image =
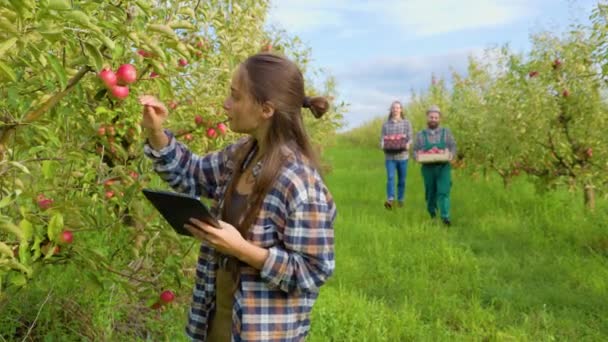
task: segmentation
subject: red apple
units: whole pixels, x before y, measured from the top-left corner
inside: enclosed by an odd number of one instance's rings
[[[529,72],[529,77],[531,78],[535,77],[539,75],[539,72],[537,71],[533,71]]]
[[[37,197],[37,203],[40,209],[45,210],[49,209],[52,206],[54,201],[52,199],[48,198],[44,195],[43,194],[39,194]]]
[[[180,58],[178,62],[179,66],[184,67],[188,65],[188,61],[186,59],[182,58]]]
[[[215,129],[213,128],[208,128],[206,134],[207,132],[207,137],[211,138],[215,138],[217,135],[217,133]]]
[[[114,85],[110,90],[113,96],[118,99],[122,100],[128,97],[129,93],[129,88],[126,86]]]
[[[136,81],[137,79],[137,74],[136,69],[133,65],[129,64],[122,64],[118,69],[116,74],[118,81],[119,84],[123,85],[130,84]]]
[[[117,77],[115,73],[112,70],[108,69],[103,69],[103,70],[99,72],[99,77],[107,88],[111,88],[117,84]]]
[[[560,67],[562,63],[559,59],[556,58],[553,63],[553,65],[552,65],[554,69],[556,69]]]
[[[138,54],[145,58],[152,57],[153,54],[147,51],[143,50],[138,50]]]
[[[169,290],[164,290],[160,295],[160,301],[163,303],[168,303],[172,302],[175,298],[175,296],[173,292]]]
[[[114,197],[114,192],[112,191],[106,191],[105,193],[105,197],[108,199],[110,199]]]
[[[151,307],[151,309],[157,310],[161,308],[161,303],[159,302],[155,302]]]
[[[593,153],[591,146],[590,148],[589,148],[585,151],[588,157],[592,157]]]
[[[194,120],[196,125],[199,126],[201,126],[202,125],[204,120],[203,119],[201,115],[196,115]]]
[[[132,179],[133,178],[135,180],[137,180],[139,176],[137,172],[133,171],[129,171],[131,172],[129,173]]]
[[[113,136],[117,133],[116,132],[114,126],[109,126],[108,125],[107,130],[108,135]]]
[[[204,43],[202,41],[198,41],[196,45],[199,49],[202,49],[204,47]]]
[[[106,132],[106,128],[103,126],[101,126],[98,130],[97,132],[99,136],[105,136]]]
[[[177,108],[178,104],[176,101],[171,101],[169,104],[169,108],[173,110],[175,110]]]
[[[71,244],[73,241],[73,234],[72,232],[68,230],[64,230],[59,237],[59,239],[60,243],[65,244]]]
[[[192,134],[189,133],[185,135],[184,138],[186,141],[190,141],[194,139],[193,138]]]
[[[565,97],[569,97],[570,93],[569,90],[565,89],[562,94],[564,98]]]
[[[226,134],[227,128],[225,124],[221,122],[217,124],[217,128],[220,132],[222,135]]]
[[[195,54],[199,59],[202,58],[203,54],[201,51],[196,51]]]
[[[150,78],[155,78],[159,76],[156,72],[154,72],[154,71],[150,73]]]

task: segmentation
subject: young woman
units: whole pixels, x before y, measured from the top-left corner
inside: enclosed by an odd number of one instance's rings
[[[395,193],[395,171],[397,171],[397,200],[400,207],[404,205],[407,168],[409,151],[413,129],[410,121],[403,117],[402,106],[399,101],[394,101],[391,106],[387,121],[382,125],[381,140],[381,147],[384,151],[385,157],[385,165],[387,173],[387,180],[386,191],[387,199],[383,205],[388,209],[392,209],[394,205]]]
[[[242,63],[233,75],[230,93],[224,104],[231,130],[248,135],[225,149],[199,157],[177,141],[171,132],[163,129],[163,123],[168,114],[166,107],[152,96],[141,96],[140,101],[144,107],[143,126],[147,129],[148,139],[144,147],[145,154],[154,161],[154,170],[177,191],[197,196],[204,196],[213,199],[212,211],[222,220],[220,230],[193,219],[187,227],[201,243],[192,303],[186,331],[193,341],[302,341],[310,329],[310,313],[321,287],[334,272],[334,221],[337,213],[334,202],[319,173],[319,168],[303,124],[302,107],[308,108],[317,119],[327,111],[329,104],[324,97],[306,98],[303,77],[296,64],[283,57],[265,53],[252,56]]]

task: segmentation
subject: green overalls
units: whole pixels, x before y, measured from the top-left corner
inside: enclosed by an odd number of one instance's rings
[[[422,164],[422,175],[424,180],[425,192],[425,197],[428,211],[432,218],[435,218],[437,210],[438,203],[442,220],[449,220],[450,216],[450,191],[452,183],[451,180],[451,166],[449,162],[440,162],[442,163]],[[439,149],[446,149],[446,130],[442,128],[442,133],[439,143],[432,144],[429,142],[427,130],[423,130],[424,146],[424,150],[426,151],[436,147]]]

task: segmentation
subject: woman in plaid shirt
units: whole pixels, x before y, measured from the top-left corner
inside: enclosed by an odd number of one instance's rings
[[[321,287],[333,273],[335,265],[333,224],[336,217],[335,204],[318,171],[318,165],[304,128],[301,107],[309,108],[315,117],[320,118],[330,106],[324,97],[305,97],[303,75],[294,63],[282,57],[266,53],[252,56],[240,65],[233,76],[229,97],[223,102],[231,130],[248,136],[222,150],[202,156],[195,155],[175,139],[172,133],[163,129],[162,125],[168,114],[166,107],[152,96],[142,96],[139,101],[144,105],[143,126],[147,129],[148,139],[144,147],[145,154],[154,161],[154,170],[177,191],[197,196],[204,196],[213,200],[212,211],[222,219],[220,230],[193,219],[187,227],[201,242],[195,285],[186,331],[192,341],[303,341],[309,331],[311,310]]]
[[[387,180],[386,191],[387,199],[383,205],[388,209],[392,209],[395,197],[395,169],[397,172],[397,198],[399,207],[402,207],[405,199],[405,190],[410,143],[413,132],[411,121],[403,117],[402,106],[399,101],[394,101],[391,106],[387,121],[382,125],[381,139],[380,143],[385,155],[385,165],[387,173]],[[387,137],[398,137],[404,141],[397,144],[390,149],[386,142]],[[399,149],[393,149],[396,145]]]

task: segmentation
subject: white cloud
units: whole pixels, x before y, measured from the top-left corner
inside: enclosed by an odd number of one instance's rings
[[[412,89],[419,91],[428,87],[433,73],[439,78],[450,79],[452,70],[462,73],[466,72],[469,56],[481,57],[484,52],[483,48],[470,48],[453,50],[443,54],[436,55],[393,57],[378,56],[372,59],[359,61],[345,66],[336,71],[336,77],[340,88],[341,98],[350,105],[346,118],[346,129],[352,128],[386,113],[391,102],[398,99],[406,104],[410,97]]]
[[[539,0],[532,3],[527,0],[414,0],[378,0],[374,1],[358,0],[336,0],[332,1],[314,0],[276,0],[272,5],[269,21],[278,24],[287,30],[295,33],[316,32],[329,29],[335,29],[349,34],[364,32],[380,23],[401,31],[409,36],[421,37],[470,29],[486,28],[503,25],[521,19],[536,15]]]
[[[393,10],[385,12],[393,21],[397,22],[404,32],[411,32],[417,36],[427,36],[471,29],[489,28],[504,25],[536,14],[536,9],[529,0],[425,0],[421,1],[391,1]]]

